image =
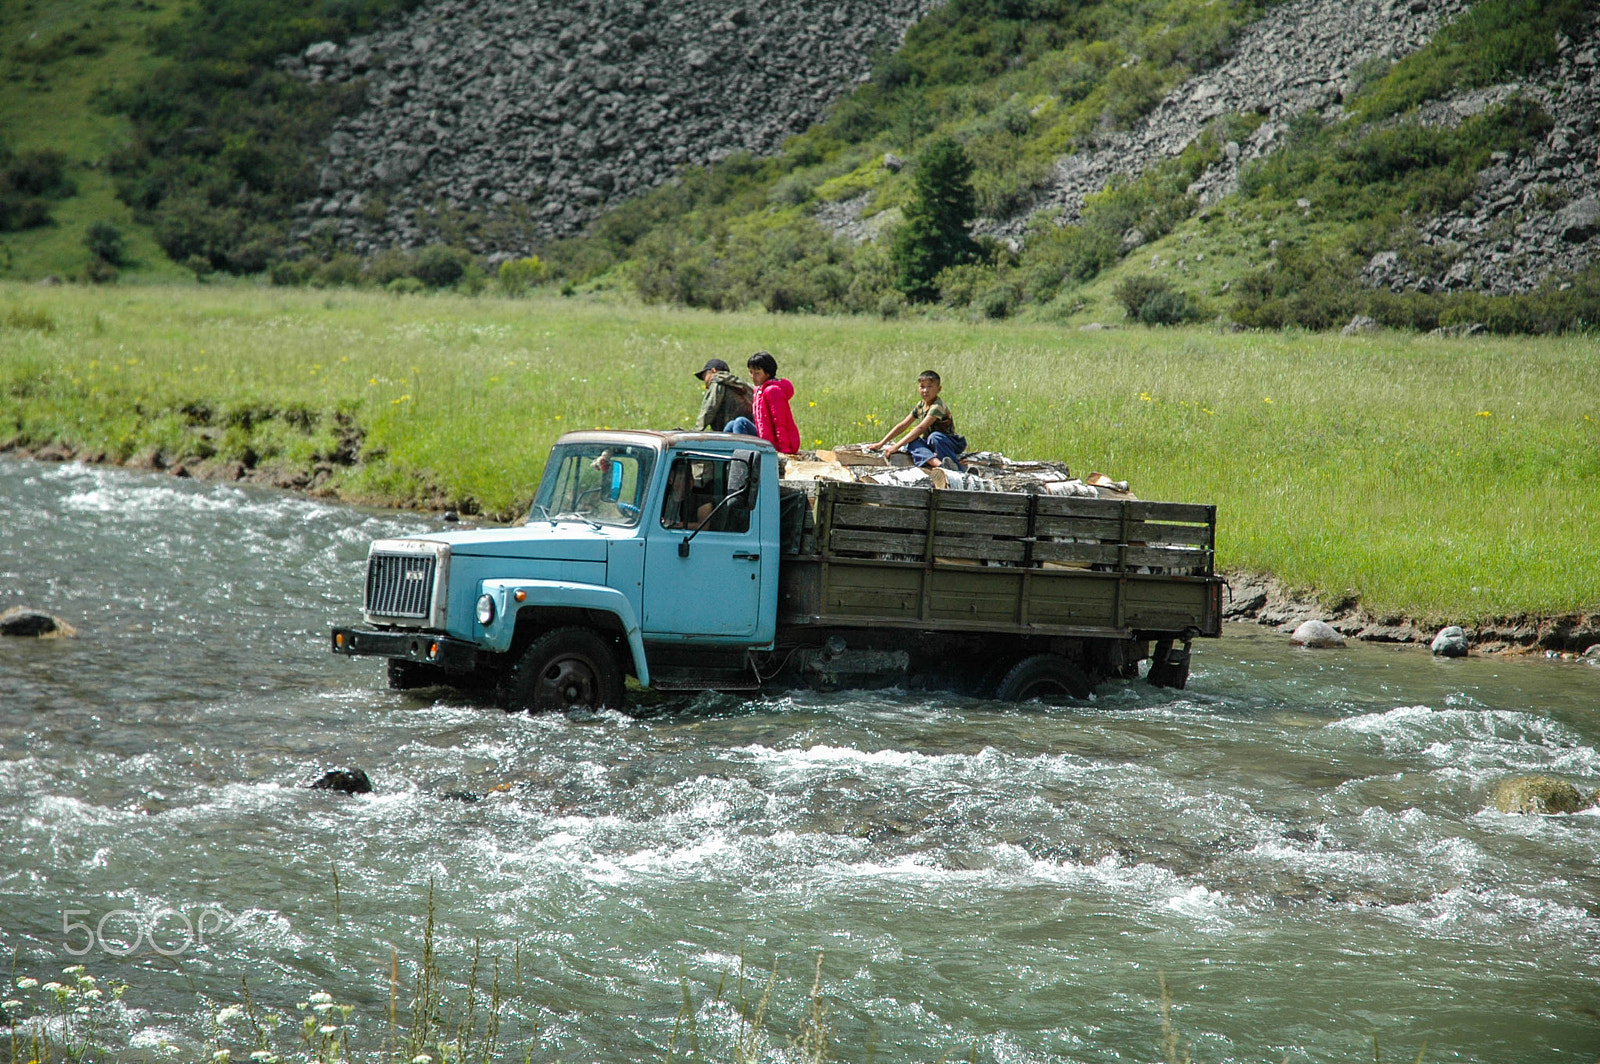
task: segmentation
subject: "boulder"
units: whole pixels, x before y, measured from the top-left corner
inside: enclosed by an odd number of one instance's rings
[[[1595,644],[1586,648],[1580,656],[1581,660],[1596,664],[1600,664],[1600,644]]]
[[[75,637],[78,633],[72,625],[53,615],[26,607],[11,607],[0,614],[0,636],[47,638],[64,638]]]
[[[1570,782],[1540,775],[1507,778],[1496,784],[1492,796],[1495,807],[1501,812],[1511,814],[1551,814],[1580,812],[1593,806],[1596,800],[1594,795],[1586,795]]]
[[[1341,331],[1341,335],[1348,336],[1372,332],[1378,330],[1378,323],[1368,315],[1356,315],[1351,320]]]
[[[1554,228],[1564,240],[1575,243],[1584,241],[1600,231],[1600,197],[1590,195],[1569,204],[1556,213],[1554,220]]]
[[[333,769],[326,772],[310,785],[310,789],[329,790],[347,794],[366,794],[374,791],[368,775],[358,767],[353,769]]]
[[[1346,646],[1345,637],[1325,621],[1313,619],[1304,621],[1295,630],[1291,636],[1291,644],[1310,648],[1337,648]]]
[[[1466,657],[1469,650],[1469,644],[1464,630],[1458,626],[1448,626],[1439,631],[1430,645],[1431,652],[1436,656],[1451,657]]]

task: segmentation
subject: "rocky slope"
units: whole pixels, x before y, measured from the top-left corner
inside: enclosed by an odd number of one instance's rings
[[[1274,8],[1238,37],[1231,60],[1173,89],[1152,112],[1128,131],[1104,135],[1095,150],[1060,158],[1050,181],[1023,215],[987,223],[993,233],[1021,234],[1032,214],[1055,209],[1064,223],[1077,220],[1085,196],[1101,190],[1113,175],[1136,175],[1179,153],[1215,118],[1232,113],[1260,113],[1268,118],[1246,142],[1229,145],[1223,161],[1203,175],[1191,189],[1207,204],[1234,192],[1241,165],[1281,147],[1289,118],[1314,109],[1332,117],[1341,112],[1340,102],[1358,66],[1374,59],[1396,59],[1425,45],[1439,27],[1470,6],[1465,0],[1297,0]]]
[[[868,74],[875,50],[894,47],[935,0],[839,0],[823,4],[784,0],[742,6],[698,0],[575,0],[569,3],[446,0],[425,6],[400,26],[337,46],[319,42],[281,65],[309,81],[366,79],[369,107],[339,125],[327,142],[329,161],[321,173],[322,197],[299,204],[298,236],[322,230],[356,253],[426,242],[417,212],[445,208],[474,211],[506,222],[511,242],[482,249],[504,255],[528,253],[533,242],[575,233],[608,207],[668,180],[681,165],[711,162],[735,152],[769,153],[820,117],[827,105]]]
[[[495,258],[524,254],[544,240],[576,233],[612,205],[670,179],[679,166],[713,161],[733,152],[771,153],[868,73],[874,48],[894,44],[937,0],[839,0],[831,5],[794,0],[732,8],[690,0],[580,0],[576,4],[442,1],[423,7],[402,25],[338,46],[317,43],[283,65],[310,81],[365,78],[369,106],[331,134],[320,197],[300,204],[297,236],[319,235],[360,254],[429,242],[428,215],[445,209],[475,213],[491,224],[468,242]],[[1225,63],[1182,84],[1130,130],[1105,133],[1093,150],[1063,157],[1025,212],[980,222],[979,231],[1020,240],[1032,215],[1049,210],[1065,223],[1076,219],[1085,197],[1117,175],[1133,176],[1181,152],[1214,118],[1231,113],[1259,113],[1267,119],[1190,187],[1203,204],[1235,192],[1241,167],[1283,146],[1290,119],[1312,109],[1334,119],[1366,68],[1413,52],[1470,5],[1469,0],[1290,0],[1242,32]],[[1583,35],[1560,43],[1560,63],[1536,81],[1468,92],[1424,107],[1420,121],[1451,125],[1518,92],[1538,100],[1556,124],[1542,147],[1519,158],[1502,157],[1479,175],[1479,192],[1454,214],[1420,221],[1418,248],[1381,252],[1366,266],[1366,283],[1399,291],[1471,288],[1515,293],[1600,260],[1600,20],[1599,10]],[[872,239],[884,218],[861,218],[865,197],[821,206],[817,217],[840,235]]]

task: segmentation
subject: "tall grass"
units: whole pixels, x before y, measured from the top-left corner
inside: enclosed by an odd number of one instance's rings
[[[118,457],[149,447],[252,446],[287,462],[317,462],[339,411],[362,427],[364,463],[339,473],[331,485],[351,500],[461,499],[491,514],[510,515],[530,500],[550,442],[568,428],[689,426],[700,394],[690,373],[717,355],[740,367],[751,352],[767,348],[799,390],[793,407],[807,448],[878,438],[913,405],[916,372],[935,367],[970,445],[1128,478],[1139,496],[1216,503],[1223,566],[1272,572],[1290,584],[1385,611],[1455,621],[1600,608],[1600,358],[1600,345],[1586,338],[1450,340],[1394,334],[1346,338],[1306,333],[1223,333],[1207,329],[1076,332],[1045,326],[706,313],[557,299],[519,301],[231,287],[26,291],[26,307],[55,321],[54,331],[4,326],[8,308],[25,304],[22,291],[0,287],[0,441],[63,441]]]

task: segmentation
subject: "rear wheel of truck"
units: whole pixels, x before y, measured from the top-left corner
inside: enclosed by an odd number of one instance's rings
[[[1087,699],[1093,688],[1083,670],[1070,660],[1057,654],[1043,653],[1024,658],[1012,667],[1000,681],[996,688],[994,698],[1005,701],[1019,701],[1038,700],[1048,702]]]
[[[622,706],[624,701],[624,680],[611,646],[592,630],[578,627],[552,629],[534,641],[517,661],[505,683],[502,698],[505,708],[511,711],[547,712]]]

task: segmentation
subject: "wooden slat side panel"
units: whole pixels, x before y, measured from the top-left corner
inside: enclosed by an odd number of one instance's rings
[[[862,566],[830,569],[827,581],[821,591],[821,614],[828,616],[913,620],[917,618],[921,585],[921,571],[915,568]]]
[[[1034,557],[1040,561],[1073,562],[1113,566],[1124,564],[1131,568],[1142,567],[1164,570],[1181,570],[1185,575],[1194,570],[1210,571],[1213,557],[1210,551],[1196,549],[1132,546],[1124,547],[1114,544],[1042,542],[1034,545]]]
[[[1179,631],[1188,626],[1202,627],[1204,618],[1208,615],[1206,599],[1211,586],[1203,582],[1149,580],[1145,581],[1129,581],[1125,586],[1125,620],[1129,627],[1157,631]]]
[[[870,557],[888,555],[900,558],[923,558],[927,545],[926,534],[875,532],[847,529],[834,529],[831,540],[833,549],[837,554]],[[1017,564],[1023,559],[1026,545],[1018,540],[997,540],[984,537],[968,537],[935,535],[934,540],[934,554],[936,558],[955,558],[996,561]]]
[[[930,616],[936,619],[957,621],[963,620],[988,623],[1014,623],[1018,598],[1022,584],[1022,569],[975,568],[968,570],[935,570],[931,575],[931,597]]]
[[[1034,624],[1114,627],[1116,596],[1116,580],[1045,571],[1035,573],[1031,582],[1029,609],[1029,618]]]
[[[835,506],[833,521],[835,528],[862,529],[880,529],[896,531],[926,531],[929,511],[925,509],[849,504]],[[958,511],[946,511],[941,505],[935,527],[940,534],[960,534],[993,537],[1020,537],[1026,535],[1027,522],[1025,517],[974,513]]]
[[[818,492],[829,494],[838,504],[866,504],[905,508],[927,508],[929,493],[938,489],[923,489],[856,483],[831,482],[821,486]],[[1026,514],[1027,496],[1017,493],[1000,493],[953,491],[939,491],[938,508],[944,510],[1011,515]]]

